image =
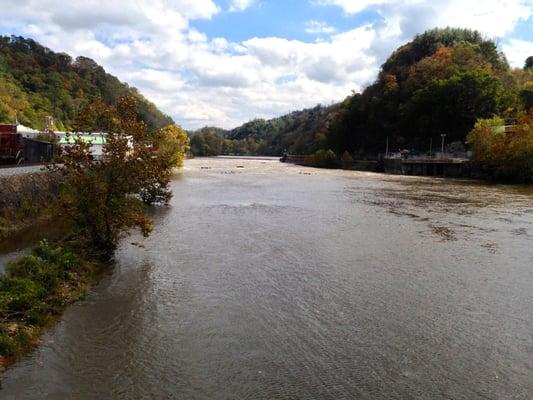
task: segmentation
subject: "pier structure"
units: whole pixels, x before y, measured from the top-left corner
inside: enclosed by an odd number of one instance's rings
[[[384,168],[386,173],[409,175],[432,176],[455,177],[461,177],[468,176],[470,168],[470,159],[462,157],[455,157],[441,153],[433,156],[391,157],[384,158]]]

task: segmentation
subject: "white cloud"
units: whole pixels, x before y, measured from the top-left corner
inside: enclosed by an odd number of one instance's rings
[[[313,34],[331,34],[335,32],[336,32],[336,28],[329,26],[326,22],[314,20],[311,20],[306,22],[306,30],[305,28],[306,33]]]
[[[346,13],[350,14],[354,14],[362,11],[366,9],[371,6],[379,4],[387,3],[389,0],[312,0],[311,3],[315,5],[322,6],[326,6],[328,5],[341,7]]]
[[[376,60],[369,52],[369,47],[374,37],[374,33],[367,25],[345,33],[332,36],[329,40],[315,43],[310,43],[280,38],[254,38],[243,43],[251,55],[257,58],[267,71],[269,67],[277,77],[291,74],[304,77],[308,79],[324,83],[335,83],[340,86],[350,84],[359,86],[364,83],[357,79],[357,71],[375,67]],[[346,51],[349,47],[350,51]]]
[[[532,0],[483,1],[451,0],[446,2],[426,0],[311,0],[314,4],[338,6],[351,15],[368,8],[380,13],[380,20],[337,33],[328,25],[318,20],[309,21],[306,29],[312,34],[326,34],[320,41],[308,42],[277,37],[252,37],[241,42],[233,42],[224,37],[210,38],[204,33],[191,27],[190,20],[211,18],[221,11],[214,0],[90,0],[69,3],[67,7],[61,0],[2,0],[3,7],[10,10],[10,18],[0,19],[0,29],[15,30],[33,38],[56,51],[64,51],[74,56],[83,55],[93,58],[113,74],[133,85],[178,122],[189,129],[211,124],[229,128],[255,117],[273,117],[299,108],[340,101],[353,90],[357,90],[374,80],[379,66],[394,49],[417,33],[436,26],[464,26],[479,29],[490,37],[501,37],[513,31],[517,24],[532,16]],[[533,54],[531,42],[507,38],[503,47],[513,65],[522,66],[525,58]],[[235,11],[250,7],[251,0],[230,3]]]
[[[529,56],[533,56],[533,41],[527,41],[515,39],[511,39],[507,44],[503,45],[503,49],[510,63],[513,67],[520,68],[524,66],[526,60]]]
[[[229,11],[232,12],[236,12],[243,11],[250,7],[254,4],[256,0],[232,0],[229,7]]]
[[[409,26],[419,27],[450,26],[476,29],[492,37],[501,37],[512,31],[518,20],[526,20],[533,15],[533,0],[455,0],[439,1],[417,0],[310,0],[315,5],[327,5],[341,7],[347,14],[355,14],[369,8],[377,10],[386,20],[397,19],[401,20],[406,31],[409,31]]]

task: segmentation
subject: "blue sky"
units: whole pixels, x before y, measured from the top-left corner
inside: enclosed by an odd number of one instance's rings
[[[0,0],[2,8],[9,11],[9,18],[0,19],[0,33],[31,37],[54,50],[93,58],[108,71],[134,86],[178,123],[189,129],[212,125],[230,128],[256,117],[269,118],[298,109],[340,101],[354,90],[358,91],[375,79],[380,66],[394,49],[411,39],[416,34],[435,27],[455,26],[476,29],[497,41],[513,66],[520,67],[527,56],[533,55],[533,0],[216,0],[90,0],[66,2],[62,0]]]
[[[310,5],[307,0],[296,0],[294,1],[266,1],[258,2],[249,8],[240,13],[228,11],[230,2],[221,2],[226,12],[221,12],[209,20],[192,21],[192,26],[205,33],[210,37],[224,37],[229,40],[238,42],[247,40],[252,37],[266,37],[275,36],[289,39],[306,41],[315,40],[317,35],[305,32],[309,21],[320,21],[340,31],[346,31],[363,24],[373,22],[382,18],[374,11],[368,10],[352,15],[345,13],[339,7],[331,5],[327,6]]]

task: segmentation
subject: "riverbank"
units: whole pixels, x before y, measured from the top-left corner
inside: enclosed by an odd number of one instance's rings
[[[89,260],[79,251],[72,248],[50,244],[42,239],[61,240],[68,231],[66,223],[58,214],[56,204],[61,182],[60,175],[46,171],[40,171],[0,176],[0,253],[7,253],[25,248],[32,248],[30,255],[19,256],[0,268],[0,368],[4,368],[15,362],[20,356],[29,352],[37,345],[44,330],[52,325],[68,305],[82,298],[96,282],[104,269],[103,265]]]
[[[75,249],[50,244],[44,241],[35,247],[30,255],[19,258],[8,263],[5,273],[0,277],[0,367],[4,368],[12,364],[19,356],[32,350],[40,341],[40,337],[44,330],[56,321],[68,305],[84,297],[88,290],[94,285],[105,270],[105,265],[101,263],[90,261],[82,256]]]
[[[38,207],[22,207],[19,209],[12,209],[2,210],[0,213],[0,248],[3,240],[17,236],[23,235],[25,233],[32,232],[35,226],[41,226],[52,223],[55,218],[55,210],[52,204]]]
[[[36,224],[40,224],[50,222],[53,218],[53,205],[58,196],[61,180],[58,174],[51,173],[47,171],[4,176],[0,176],[0,240],[23,231]]]

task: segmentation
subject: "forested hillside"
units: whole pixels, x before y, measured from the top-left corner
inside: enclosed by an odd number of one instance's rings
[[[533,75],[531,69],[511,70],[504,56],[493,41],[485,39],[476,31],[449,28],[432,30],[418,36],[411,42],[397,49],[384,64],[375,83],[360,93],[349,97],[344,101],[342,113],[333,125],[328,135],[328,147],[339,153],[345,151],[364,154],[384,152],[387,136],[392,149],[403,148],[414,148],[420,151],[428,151],[430,140],[439,141],[441,134],[447,134],[447,142],[458,141],[465,142],[467,135],[473,128],[478,119],[501,115],[511,123],[517,112],[532,106]]]
[[[14,36],[8,37],[0,36],[0,122],[12,122],[16,115],[20,123],[38,129],[43,129],[46,116],[53,116],[55,128],[61,130],[70,129],[77,114],[81,108],[99,96],[108,104],[113,104],[119,98],[126,95],[133,95],[139,102],[140,116],[150,128],[159,128],[172,123],[172,119],[159,111],[154,104],[145,99],[136,89],[127,85],[108,73],[94,61],[85,57],[79,57],[74,60],[68,55],[63,53],[56,53],[32,40]]]
[[[268,120],[254,120],[230,131],[227,135],[227,138],[241,140],[247,138],[251,138],[259,142],[258,150],[261,154],[270,155],[277,155],[287,152],[298,154],[307,154],[318,150],[326,145],[326,136],[330,126],[339,108],[339,104],[325,107],[319,105],[311,109],[293,112],[287,115],[281,117]]]
[[[325,107],[319,105],[313,108],[294,112],[280,117],[268,120],[260,119],[253,120],[231,130],[223,130],[219,128],[207,127],[191,133],[191,150],[195,155],[208,156],[219,154],[243,154],[280,155],[286,152],[297,154],[311,154],[327,145],[327,134],[331,125],[341,108],[340,104]]]

